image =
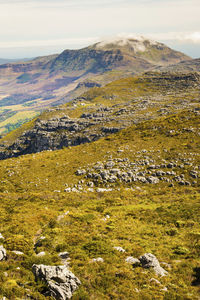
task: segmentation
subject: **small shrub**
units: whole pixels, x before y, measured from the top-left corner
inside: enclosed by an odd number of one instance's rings
[[[7,251],[8,250],[14,250],[21,251],[25,253],[29,252],[33,247],[33,245],[32,241],[26,238],[22,235],[12,235],[14,236],[10,236],[5,242]]]
[[[174,253],[180,255],[184,255],[189,253],[189,250],[186,248],[182,246],[178,246],[174,248]]]
[[[113,251],[110,244],[109,245],[108,241],[100,240],[94,240],[96,241],[91,241],[87,243],[83,246],[83,249],[90,255],[99,255],[111,253]]]

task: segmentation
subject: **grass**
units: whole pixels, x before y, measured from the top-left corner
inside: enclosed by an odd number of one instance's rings
[[[62,105],[62,110],[45,112],[39,118],[43,120],[68,115],[73,118],[79,117],[83,113],[96,111],[100,104],[110,107],[116,104],[119,110],[130,103],[136,107],[145,99],[149,99],[154,104],[146,110],[137,111],[137,117],[142,119],[147,112],[153,119],[142,121],[115,134],[91,143],[55,151],[47,151],[1,161],[0,168],[0,231],[5,238],[1,242],[7,250],[8,260],[0,263],[0,296],[10,299],[23,299],[28,293],[34,299],[49,299],[42,295],[43,283],[36,283],[30,267],[35,263],[41,263],[53,265],[60,264],[58,252],[67,251],[71,254],[70,268],[82,283],[72,299],[192,299],[199,299],[200,283],[199,277],[200,259],[200,244],[199,217],[200,200],[199,178],[195,179],[196,183],[189,186],[181,186],[176,182],[172,188],[165,181],[154,185],[138,183],[126,184],[122,183],[111,184],[113,191],[102,193],[93,192],[65,193],[66,184],[71,187],[80,184],[80,180],[84,180],[84,191],[89,180],[75,175],[76,169],[89,169],[99,162],[107,161],[110,157],[122,159],[126,158],[135,163],[139,160],[145,160],[147,156],[158,164],[174,161],[178,164],[190,161],[192,165],[185,164],[183,169],[175,168],[176,173],[183,173],[187,181],[193,180],[189,174],[192,169],[199,170],[200,156],[199,115],[195,113],[193,107],[197,107],[198,89],[191,87],[178,89],[175,81],[170,85],[165,81],[159,86],[160,82],[150,81],[148,77],[128,78],[116,81],[101,88],[95,88],[83,94],[85,106],[68,104]],[[160,262],[167,262],[170,266],[162,265],[170,274],[160,279],[152,271],[139,267],[134,269],[124,261],[129,256],[138,257],[147,252],[156,255]],[[1,143],[11,144],[25,131],[33,128],[36,118],[1,139]],[[172,104],[170,115],[162,115],[157,108]],[[46,237],[34,253],[33,246],[40,235]],[[127,252],[121,253],[114,250],[113,246],[122,246]],[[20,257],[13,254],[13,250],[23,251],[24,255]],[[92,259],[99,257],[104,259],[104,263],[92,262]],[[43,258],[35,255],[44,250],[46,254]],[[159,279],[160,285],[150,280],[153,278]],[[182,99],[187,102],[188,106],[183,106]],[[65,216],[57,218],[67,212]],[[111,216],[105,220],[106,215]]]
[[[17,128],[24,123],[28,122],[30,120],[39,114],[37,113],[39,112],[29,111],[20,111],[22,112],[17,112],[13,114],[5,120],[0,123],[0,133],[3,134],[7,133]]]
[[[35,283],[31,269],[32,263],[59,264],[58,252],[69,251],[71,259],[70,263],[71,269],[77,277],[81,280],[82,284],[72,299],[199,299],[199,287],[198,274],[195,270],[199,268],[200,241],[199,224],[199,202],[200,198],[199,181],[193,186],[180,186],[176,183],[172,189],[165,182],[154,185],[133,184],[133,191],[120,182],[120,190],[114,190],[108,193],[64,193],[65,184],[71,185],[78,184],[78,180],[85,178],[75,176],[75,171],[79,168],[85,168],[110,157],[128,158],[133,161],[144,158],[146,154],[137,152],[145,149],[151,152],[151,156],[158,164],[163,159],[169,161],[183,157],[188,158],[193,157],[193,166],[199,166],[199,151],[200,139],[196,132],[188,132],[183,129],[191,127],[198,131],[198,117],[187,110],[178,114],[149,121],[130,127],[116,134],[93,143],[65,149],[53,152],[49,151],[1,161],[0,170],[0,210],[1,214],[0,231],[6,239],[2,242],[8,253],[8,260],[0,263],[1,274],[0,279],[0,295],[5,296],[10,299],[21,299],[28,293],[35,299],[46,299],[41,293],[42,285]],[[137,257],[147,252],[151,252],[162,262],[170,263],[171,269],[166,267],[170,275],[159,279],[151,270],[146,270],[139,267],[134,269],[129,264],[125,263],[125,258],[131,255]],[[33,250],[33,241],[37,238],[38,232],[46,238],[37,250],[47,252],[44,257],[37,257]],[[12,250],[18,250],[23,251],[25,255],[20,258],[13,255]],[[112,248],[119,245],[125,249],[126,253],[120,253]],[[104,263],[93,263],[92,259],[99,257],[104,259]],[[157,278],[161,284],[150,282],[150,278]],[[58,221],[57,217],[68,211],[70,212]],[[106,215],[111,216],[107,221],[103,220]],[[175,135],[168,135],[171,130],[175,131]],[[9,134],[13,139],[15,132]],[[125,151],[118,153],[119,148]],[[79,114],[79,107],[75,113]],[[162,290],[167,286],[167,291]]]

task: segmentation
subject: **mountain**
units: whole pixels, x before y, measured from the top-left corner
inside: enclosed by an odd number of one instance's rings
[[[112,51],[114,49],[119,50],[125,54],[130,58],[134,56],[145,60],[152,64],[157,65],[168,65],[179,62],[183,60],[188,60],[191,58],[186,55],[180,52],[173,50],[162,43],[157,42],[153,40],[148,39],[142,36],[136,36],[133,38],[126,38],[106,40],[98,43],[91,47],[92,49],[108,51]]]
[[[1,270],[0,283],[0,298],[15,299],[68,299],[73,292],[73,299],[194,299],[199,300],[199,265],[200,243],[199,225],[200,221],[200,188],[200,137],[199,126],[200,114],[199,91],[200,75],[196,73],[150,72],[117,80],[102,87],[93,87],[75,100],[69,103],[48,110],[35,119],[10,133],[1,140],[2,153],[7,154],[7,159],[1,160],[0,169],[0,213],[1,217],[0,236],[0,266]]]
[[[80,95],[84,91],[91,88],[83,83],[92,80],[96,85],[103,85],[116,79],[140,73],[154,68],[157,66],[164,66],[176,63],[191,58],[181,53],[173,50],[163,44],[140,37],[128,39],[119,39],[115,41],[104,41],[79,50],[66,50],[61,53],[44,57],[40,57],[27,62],[13,63],[0,65],[0,109],[0,133],[7,132],[36,115],[48,107],[69,101]]]

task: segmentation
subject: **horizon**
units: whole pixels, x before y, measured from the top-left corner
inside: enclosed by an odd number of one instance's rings
[[[50,46],[43,46],[42,50],[41,47],[30,47],[32,46],[27,47],[27,48],[16,47],[9,48],[11,51],[10,55],[4,56],[5,55],[0,55],[0,59],[18,60],[29,59],[33,59],[37,57],[50,55],[59,54],[66,50],[66,49],[71,50],[78,50],[92,45],[96,43],[100,43],[105,41],[124,38],[128,39],[132,39],[130,34],[127,35],[119,35],[102,38],[90,38],[90,41],[85,41],[83,40],[81,44],[76,45],[76,43],[67,45],[65,46],[58,46],[54,45]],[[179,42],[175,43],[172,41],[167,41],[152,39],[153,35],[140,35],[148,39],[151,39],[157,42],[162,43],[171,48],[174,50],[179,51],[193,58],[193,59],[198,58],[200,57],[198,49],[198,47],[196,51],[192,45],[188,44],[184,44]],[[25,54],[28,47],[29,51],[31,49],[31,54],[34,48],[34,51],[35,55],[26,55],[20,56],[20,54],[16,56],[12,56],[13,50],[16,54],[17,53],[23,49],[23,53]],[[0,54],[1,52],[1,47],[0,49]],[[30,53],[28,50],[27,53]],[[7,49],[5,48],[5,50],[9,50]],[[7,51],[8,55],[9,51]]]
[[[0,58],[4,59],[16,59],[31,58],[39,56],[43,56],[61,52],[66,49],[79,49],[90,45],[96,42],[112,36],[138,34],[149,37],[170,47],[176,50],[184,53],[194,58],[198,58],[200,51],[200,21],[199,17],[200,9],[200,4],[199,0],[104,0],[67,0],[59,0],[55,2],[51,0],[0,0]]]

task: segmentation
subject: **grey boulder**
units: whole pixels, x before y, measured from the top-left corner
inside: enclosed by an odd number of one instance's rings
[[[57,300],[62,300],[69,299],[71,298],[73,294],[81,283],[79,279],[65,266],[49,266],[41,264],[42,265],[36,265],[34,264],[32,268],[33,272],[35,276],[36,280],[42,280],[46,282],[49,291],[48,295],[52,297]]]
[[[163,276],[167,275],[169,273],[161,267],[159,262],[157,258],[152,254],[151,253],[147,253],[139,257],[139,261],[140,261],[143,268],[152,268],[156,274],[156,275]]]
[[[135,258],[131,256],[130,256],[125,259],[126,263],[128,263],[132,265],[134,266],[132,267],[136,267],[140,265],[140,263],[139,259]]]

